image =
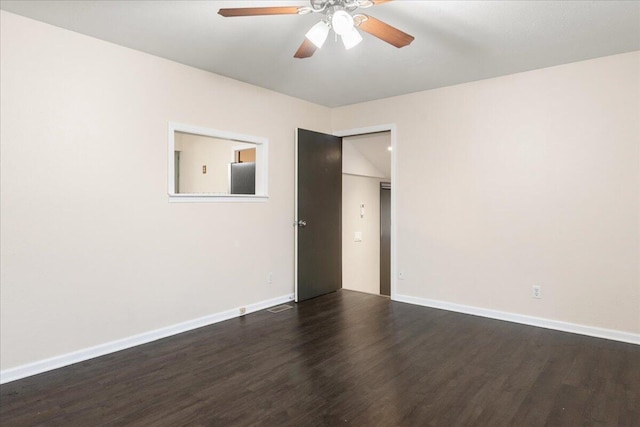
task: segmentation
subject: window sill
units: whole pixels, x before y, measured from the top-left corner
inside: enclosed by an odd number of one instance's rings
[[[191,194],[169,194],[169,202],[173,203],[246,203],[248,202],[253,203],[268,202],[268,195],[223,195]]]

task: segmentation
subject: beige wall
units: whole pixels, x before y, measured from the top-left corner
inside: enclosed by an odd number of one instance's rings
[[[640,52],[634,52],[339,108],[332,110],[334,131],[387,123],[397,124],[397,182],[398,269],[406,278],[396,283],[400,294],[636,333],[640,332],[639,220],[640,174]],[[531,289],[534,284],[542,285],[543,299],[533,299]]]
[[[1,153],[1,354],[1,369],[8,368],[62,354],[293,292],[293,146],[295,126],[330,132],[330,111],[323,107],[1,11],[0,31]],[[269,138],[269,201],[265,203],[167,203],[167,134],[170,121]],[[267,284],[268,273],[273,272],[273,284]]]
[[[367,293],[380,294],[380,182],[386,181],[385,179],[362,176],[343,174],[342,185],[343,198],[342,211],[342,253],[343,265],[342,270],[343,288]],[[358,242],[354,241],[355,232],[362,232],[362,241]],[[360,203],[365,203],[365,214],[363,218],[360,217]]]

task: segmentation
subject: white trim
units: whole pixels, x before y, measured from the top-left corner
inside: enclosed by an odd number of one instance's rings
[[[444,301],[434,300],[411,296],[397,294],[392,299],[395,301],[439,309],[468,314],[489,318],[549,329],[606,339],[633,344],[640,345],[640,334],[633,333],[601,328],[542,318],[495,310],[457,304]]]
[[[238,317],[240,317],[240,307],[180,323],[106,343],[50,358],[0,371],[0,385],[13,381],[91,359],[108,354],[137,346],[195,329]],[[246,305],[246,314],[255,312],[293,300],[293,295],[289,294],[252,304]]]
[[[268,202],[268,195],[259,196],[251,195],[228,195],[220,196],[191,194],[175,194],[169,196],[169,203],[200,203],[223,202],[232,202],[236,203],[251,202]]]
[[[264,202],[268,200],[268,138],[242,134],[180,123],[168,122],[168,194],[169,202],[187,203],[194,202]],[[185,194],[175,193],[175,167],[174,163],[175,131],[246,143],[254,144],[256,149],[256,195],[209,194]]]
[[[339,131],[333,133],[333,136],[344,137],[383,132],[389,131],[391,143],[391,186],[392,184],[391,198],[391,275],[390,296],[393,301],[397,293],[397,200],[397,193],[394,189],[399,188],[399,183],[397,177],[397,164],[396,162],[398,149],[397,142],[397,132],[396,123],[366,127]]]

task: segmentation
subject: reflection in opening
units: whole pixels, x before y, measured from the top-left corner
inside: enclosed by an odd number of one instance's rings
[[[256,144],[247,143],[176,131],[174,137],[174,151],[175,194],[215,194],[219,195],[234,194],[256,195]]]

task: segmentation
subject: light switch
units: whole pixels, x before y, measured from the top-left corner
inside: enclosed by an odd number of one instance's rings
[[[362,242],[362,232],[355,232],[354,235],[354,242]]]

